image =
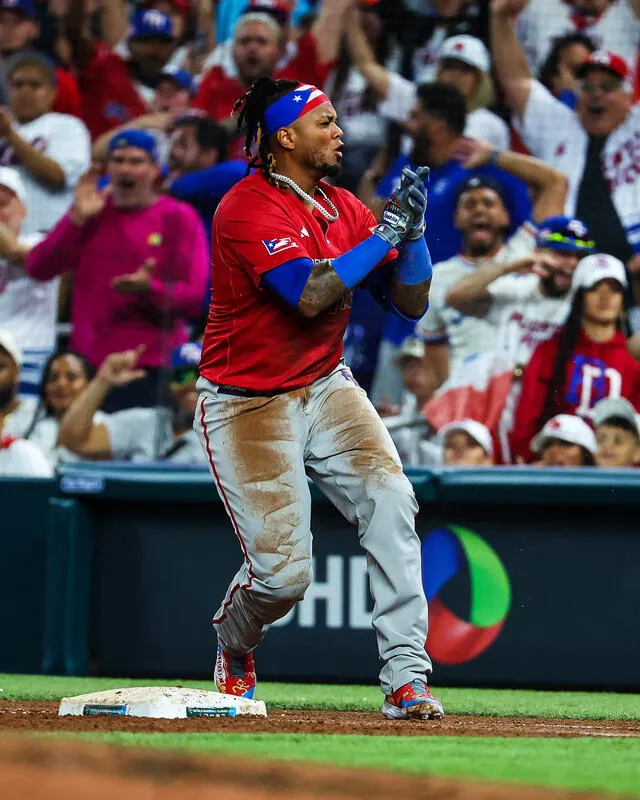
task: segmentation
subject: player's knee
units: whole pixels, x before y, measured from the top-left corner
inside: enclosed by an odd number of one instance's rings
[[[279,571],[271,579],[267,581],[272,596],[276,596],[279,600],[288,601],[297,601],[303,598],[312,581],[312,572],[311,563],[302,566],[296,565]]]

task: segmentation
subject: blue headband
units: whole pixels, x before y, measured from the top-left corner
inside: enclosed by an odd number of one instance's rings
[[[266,109],[264,117],[266,125],[266,133],[270,135],[278,130],[291,124],[329,99],[326,94],[314,86],[303,84],[279,99]]]

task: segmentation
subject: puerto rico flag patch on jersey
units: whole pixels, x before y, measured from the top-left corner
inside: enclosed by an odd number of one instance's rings
[[[263,244],[270,255],[275,255],[285,250],[297,248],[298,244],[289,237],[280,238],[269,240],[262,240]]]

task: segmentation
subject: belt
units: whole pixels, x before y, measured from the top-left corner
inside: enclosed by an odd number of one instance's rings
[[[273,397],[291,391],[291,389],[281,389],[265,391],[266,390],[252,390],[241,387],[229,385],[216,385],[217,393],[241,397],[255,398],[262,397]]]

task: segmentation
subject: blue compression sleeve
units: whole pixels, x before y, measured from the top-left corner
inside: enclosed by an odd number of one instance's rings
[[[300,297],[314,265],[310,258],[299,258],[284,263],[262,275],[262,282],[266,286],[290,306],[297,310]]]
[[[407,285],[414,285],[431,279],[432,275],[432,266],[430,254],[423,235],[418,240],[406,242],[402,247],[398,258],[395,262],[396,269],[395,276],[398,282]]]
[[[369,238],[361,242],[350,250],[334,259],[332,263],[333,269],[347,288],[352,289],[356,287],[377,265],[392,249],[392,246],[379,236],[372,234]]]
[[[332,267],[346,287],[351,289],[358,285],[392,249],[391,245],[377,235],[373,235],[345,253],[332,260]],[[299,258],[282,264],[262,275],[262,282],[292,307],[297,308],[300,298],[314,265],[309,258]]]

